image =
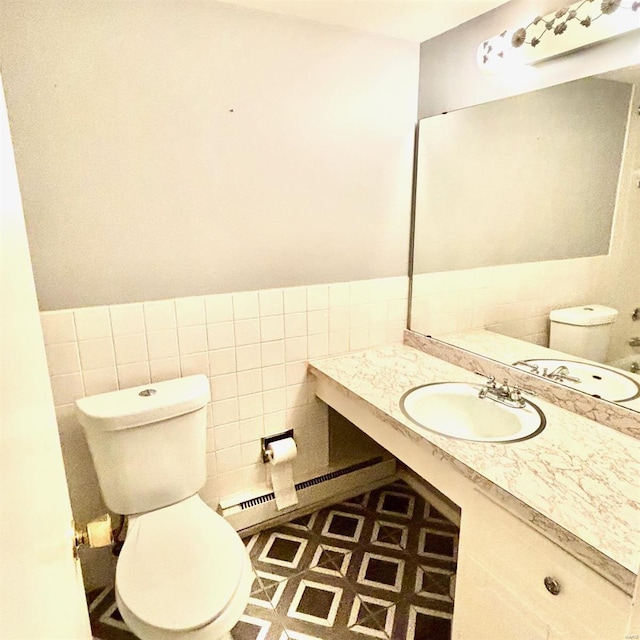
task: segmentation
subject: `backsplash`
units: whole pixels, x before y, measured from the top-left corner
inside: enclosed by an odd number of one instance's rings
[[[210,381],[212,398],[208,413],[207,446],[207,483],[199,494],[214,508],[221,496],[259,491],[270,486],[260,456],[260,437],[294,428],[299,451],[295,464],[296,477],[302,477],[328,463],[328,433],[326,407],[317,401],[306,371],[306,359],[350,352],[378,345],[401,342],[406,322],[408,278],[402,277],[193,297],[167,300],[42,312],[41,319],[68,483],[75,518],[84,523],[104,510],[90,456],[81,428],[74,416],[74,400],[86,396],[193,374],[206,374]]]
[[[411,329],[415,332],[437,336],[452,332],[480,329],[485,329],[545,346],[548,345],[549,333],[548,315],[552,309],[577,305],[589,300],[599,301],[602,297],[599,283],[606,282],[607,256],[592,257],[477,268],[473,269],[413,275]]]

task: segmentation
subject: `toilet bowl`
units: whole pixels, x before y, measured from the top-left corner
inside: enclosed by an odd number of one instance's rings
[[[214,640],[231,637],[227,634],[240,617],[247,603],[253,578],[252,569],[244,545],[235,531],[224,519],[213,511],[196,495],[177,504],[130,518],[127,536],[119,557],[116,573],[116,601],[122,617],[132,631],[146,640],[174,640],[178,638],[194,640]]]
[[[232,526],[203,502],[197,493],[206,482],[206,406],[210,398],[209,382],[205,375],[196,375],[83,398],[76,401],[77,416],[84,429],[104,501],[112,512],[130,516],[127,535],[118,559],[115,582],[116,600],[122,617],[132,631],[143,640],[219,640],[230,638],[229,632],[240,618],[248,601],[253,578],[252,567],[244,544]]]

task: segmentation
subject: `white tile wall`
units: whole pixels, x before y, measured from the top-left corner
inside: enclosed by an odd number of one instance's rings
[[[395,278],[235,293],[41,313],[51,378],[72,502],[77,520],[87,521],[104,509],[86,443],[73,413],[73,402],[80,397],[202,372],[210,378],[212,400],[208,413],[207,446],[208,480],[200,495],[213,506],[221,496],[267,488],[269,484],[264,465],[260,460],[260,437],[294,428],[299,451],[295,466],[296,476],[303,476],[328,461],[328,434],[326,408],[315,399],[313,388],[306,375],[306,359],[344,353],[386,343],[401,342],[406,320],[408,278]]]
[[[601,289],[608,266],[607,255],[585,258],[489,267],[467,270],[415,275],[413,282],[411,328],[415,331],[437,337],[446,333],[479,329],[486,329],[545,346],[548,345],[549,331],[548,316],[552,309],[602,301],[604,293]]]

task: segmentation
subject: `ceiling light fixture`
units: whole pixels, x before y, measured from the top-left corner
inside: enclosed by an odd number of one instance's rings
[[[505,31],[481,43],[477,51],[477,63],[481,70],[488,73],[497,73],[515,65],[537,63],[629,32],[640,28],[640,1],[636,0],[581,0],[544,16],[537,16],[525,26]]]

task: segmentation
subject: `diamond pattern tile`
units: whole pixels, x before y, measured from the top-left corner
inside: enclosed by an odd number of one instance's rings
[[[287,612],[288,617],[302,620],[326,627],[332,627],[338,610],[343,593],[342,587],[314,582],[303,578],[299,583],[295,594]]]
[[[407,518],[412,518],[415,502],[415,497],[395,491],[383,491],[379,497],[377,508],[377,512],[384,514]]]
[[[385,640],[450,640],[453,610],[458,540],[458,528],[404,483],[397,481],[389,485],[306,515],[246,538],[244,542],[251,558],[255,574],[250,600],[242,618],[232,631],[233,640],[364,640],[378,638]],[[136,640],[119,617],[112,588],[87,594],[94,637],[99,640]]]
[[[348,625],[349,630],[372,637],[381,638],[385,639],[390,637],[393,629],[396,606],[390,602],[376,598],[360,595],[355,600],[351,610]]]
[[[428,608],[411,605],[409,612],[409,619],[406,640],[420,640],[434,638],[450,637],[451,621],[451,614]]]
[[[271,534],[259,558],[260,562],[296,569],[308,543],[307,539],[278,532]]]
[[[406,549],[409,529],[406,525],[382,521],[375,521],[371,540],[372,544],[398,550],[402,550]]]
[[[360,537],[365,520],[364,516],[337,511],[330,511],[326,519],[325,524],[322,530],[322,535],[329,537],[352,542],[358,542]]]
[[[319,544],[310,565],[311,570],[326,574],[340,577],[344,577],[348,568],[352,554],[350,550],[325,544]]]
[[[421,556],[446,559],[457,559],[457,546],[458,534],[454,532],[444,531],[439,530],[434,527],[421,528],[419,541],[418,552]]]
[[[405,564],[404,560],[396,558],[365,552],[358,576],[358,583],[380,589],[393,591],[399,593],[401,592]]]
[[[281,576],[261,571],[256,571],[256,577],[251,592],[249,602],[256,605],[269,609],[275,609],[279,603],[282,593],[286,586],[287,580]]]

